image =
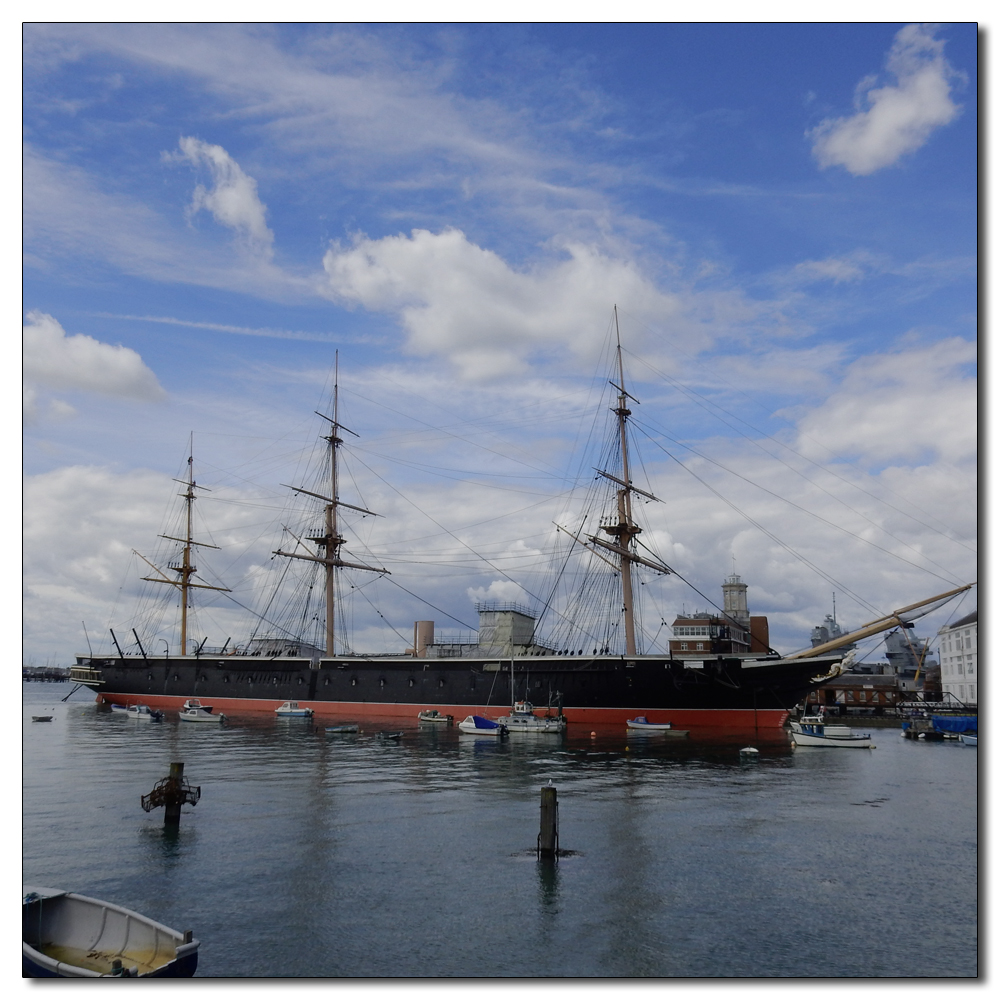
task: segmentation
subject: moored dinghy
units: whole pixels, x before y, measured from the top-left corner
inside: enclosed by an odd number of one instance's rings
[[[441,725],[451,725],[453,722],[453,715],[442,714],[436,709],[419,711],[417,717],[420,723],[436,724]]]
[[[689,735],[689,731],[674,729],[671,722],[661,722],[657,723],[651,722],[644,716],[639,716],[634,719],[626,721],[627,729],[633,733],[638,732],[652,733],[681,737],[685,737]]]
[[[178,978],[193,976],[197,966],[199,942],[189,932],[176,931],[138,913],[110,903],[62,890],[25,886],[22,892],[22,976],[33,978],[161,977]]]

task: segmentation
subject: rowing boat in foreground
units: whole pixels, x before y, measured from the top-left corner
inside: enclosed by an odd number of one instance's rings
[[[22,891],[22,975],[31,978],[58,978],[147,977],[180,978],[193,976],[197,966],[199,943],[189,931],[176,931],[140,914],[117,905],[63,890],[25,886]]]

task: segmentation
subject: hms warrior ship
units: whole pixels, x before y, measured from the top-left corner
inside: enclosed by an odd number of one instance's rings
[[[341,508],[372,513],[339,498],[338,453],[345,433],[355,434],[339,422],[336,379],[331,417],[319,413],[328,424],[329,494],[290,487],[323,503],[323,527],[273,554],[318,565],[324,582],[325,647],[288,633],[211,651],[189,638],[187,609],[197,589],[220,589],[197,581],[193,557],[192,510],[197,488],[190,458],[184,492],[186,533],[171,539],[183,545],[180,558],[145,578],[179,593],[181,612],[179,654],[146,649],[135,632],[136,652],[124,653],[113,631],[114,655],[79,656],[70,679],[95,691],[99,701],[119,705],[141,702],[155,709],[180,709],[185,701],[196,697],[229,716],[273,710],[292,699],[322,718],[415,718],[420,711],[436,709],[442,716],[494,715],[521,699],[574,725],[622,724],[638,715],[668,719],[677,728],[778,729],[810,691],[839,674],[848,643],[904,623],[919,608],[939,603],[973,584],[899,610],[828,643],[783,656],[769,647],[766,617],[748,615],[745,584],[735,574],[724,584],[724,610],[675,619],[673,639],[665,652],[642,652],[637,635],[634,576],[638,567],[665,575],[674,571],[637,540],[642,530],[633,517],[633,497],[658,498],[634,485],[630,473],[628,423],[631,413],[619,338],[612,408],[616,458],[615,471],[595,470],[613,489],[611,510],[602,517],[599,534],[566,533],[614,572],[622,628],[583,648],[559,648],[538,638],[539,615],[525,604],[479,603],[479,636],[468,642],[435,642],[433,621],[415,622],[413,648],[393,654],[371,655],[337,652],[337,573],[346,568],[366,573],[389,574],[389,569],[345,560],[338,516]]]

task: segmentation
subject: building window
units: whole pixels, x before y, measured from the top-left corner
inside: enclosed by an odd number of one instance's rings
[[[696,650],[703,650],[704,648],[704,644],[700,642],[696,644]]]
[[[680,643],[680,649],[683,650],[687,650],[688,648],[688,643],[684,642]]]

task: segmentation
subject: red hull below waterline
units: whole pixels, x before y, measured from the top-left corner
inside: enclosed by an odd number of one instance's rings
[[[782,729],[790,713],[782,709],[667,709],[658,712],[647,707],[617,708],[575,708],[563,707],[563,715],[568,723],[583,726],[622,725],[641,713],[654,722],[668,722],[678,729],[704,728],[745,730],[762,729]],[[327,719],[416,719],[418,711],[436,709],[443,715],[452,715],[457,721],[471,714],[491,717],[506,714],[506,706],[379,703],[375,702],[338,702],[299,700],[299,706],[313,710],[315,717]],[[205,699],[217,714],[237,715],[246,714],[273,714],[282,700],[212,697]],[[185,698],[149,694],[142,696],[142,703],[156,709],[180,711]],[[98,695],[97,701],[109,704],[125,705],[138,703],[135,696],[106,692]],[[543,718],[548,713],[544,709],[537,709],[535,714]]]

